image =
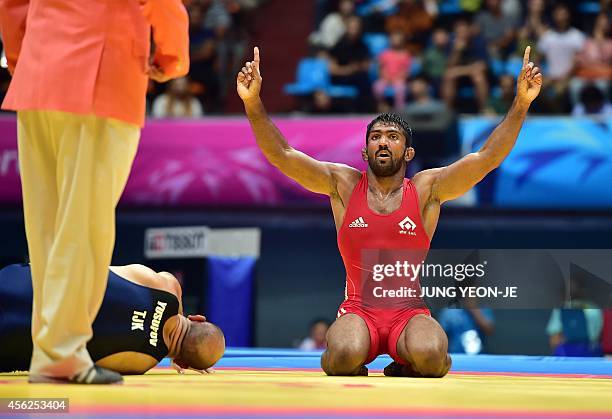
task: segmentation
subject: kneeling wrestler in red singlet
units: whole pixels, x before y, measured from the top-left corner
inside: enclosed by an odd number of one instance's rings
[[[448,341],[444,332],[419,298],[378,302],[371,298],[372,266],[366,263],[368,252],[373,249],[381,254],[388,251],[413,251],[425,255],[438,222],[441,204],[464,194],[500,164],[513,148],[531,102],[539,95],[542,82],[540,71],[529,59],[530,47],[526,48],[517,86],[517,94],[510,110],[479,151],[465,156],[449,166],[419,172],[411,180],[405,179],[407,166],[416,153],[411,146],[411,130],[400,117],[390,114],[380,115],[368,125],[363,157],[370,167],[365,173],[342,164],[318,161],[292,148],[269,118],[259,97],[261,81],[259,49],[255,48],[253,61],[245,64],[237,78],[237,91],[242,100],[258,145],[270,163],[309,191],[329,195],[338,234],[338,243],[347,273],[346,296],[338,312],[338,318],[327,332],[328,346],[320,362],[327,375],[351,375],[368,374],[365,365],[380,354],[387,353],[395,360],[385,370],[386,375],[426,377],[443,377],[448,371],[452,361],[447,353]]]

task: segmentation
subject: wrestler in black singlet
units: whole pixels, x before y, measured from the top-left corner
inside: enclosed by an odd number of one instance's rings
[[[168,349],[163,340],[163,328],[167,320],[179,312],[179,302],[176,296],[170,293],[135,284],[109,271],[109,276],[106,291],[101,307],[93,324],[93,338],[87,343],[87,348],[94,362],[113,354],[129,351],[147,354],[160,361],[168,354]],[[31,271],[29,265],[10,265],[0,271],[0,372],[28,370],[32,351],[31,326],[32,300]]]

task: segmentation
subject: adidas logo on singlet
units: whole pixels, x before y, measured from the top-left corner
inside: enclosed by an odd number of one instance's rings
[[[360,217],[350,223],[348,227],[353,228],[367,228],[368,226],[368,225],[363,218],[364,217]]]

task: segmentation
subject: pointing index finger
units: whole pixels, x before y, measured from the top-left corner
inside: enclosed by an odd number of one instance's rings
[[[529,46],[527,46],[524,53],[523,62],[523,66],[525,66],[529,63],[529,59],[531,47]]]
[[[260,61],[260,56],[259,49],[258,47],[254,47],[254,62],[258,65]]]

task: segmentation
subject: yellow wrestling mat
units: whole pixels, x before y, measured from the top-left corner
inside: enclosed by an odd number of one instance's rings
[[[421,418],[446,417],[540,417],[612,418],[612,380],[605,378],[582,378],[549,376],[464,373],[453,373],[442,379],[404,378],[385,377],[380,373],[370,373],[370,377],[327,377],[319,370],[262,369],[220,368],[213,374],[201,375],[191,372],[181,375],[167,368],[157,368],[142,376],[127,376],[123,386],[92,386],[28,384],[26,374],[0,374],[0,398],[34,398],[65,397],[69,399],[70,413],[81,416],[148,417],[181,417],[188,416],[237,418],[250,417],[302,417],[306,418],[335,417],[417,417]]]

